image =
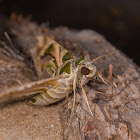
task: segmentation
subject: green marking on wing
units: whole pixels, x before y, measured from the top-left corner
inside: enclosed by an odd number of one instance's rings
[[[77,66],[80,62],[84,60],[84,57],[83,57],[79,59],[75,62],[75,66],[77,67]]]
[[[33,98],[29,101],[31,101],[31,103],[35,104],[36,103],[36,99]]]
[[[44,69],[45,68],[48,73],[52,76],[53,76],[56,71],[56,64],[52,61],[50,61],[48,62],[44,64],[43,63],[42,69]]]
[[[63,63],[70,59],[73,59],[75,57],[69,52],[67,52],[63,57],[62,61]]]
[[[69,62],[61,68],[60,73],[61,75],[63,72],[67,72],[65,73],[70,74],[70,70],[71,62]]]

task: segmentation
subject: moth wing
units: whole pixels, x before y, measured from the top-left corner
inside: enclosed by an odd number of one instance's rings
[[[45,90],[43,89],[50,88],[56,84],[58,79],[61,78],[63,78],[63,75],[61,75],[51,78],[41,80],[25,84],[26,85],[18,86],[14,87],[6,90],[0,93],[0,105],[4,104],[17,100],[21,99],[28,98],[38,93],[41,93]]]
[[[47,54],[51,55],[55,60],[56,62],[57,67],[59,67],[67,60],[74,58],[74,56],[66,49],[58,43],[52,39],[46,36],[42,35],[39,35],[36,37],[37,41],[36,47],[37,49],[39,58],[40,57],[45,56]]]

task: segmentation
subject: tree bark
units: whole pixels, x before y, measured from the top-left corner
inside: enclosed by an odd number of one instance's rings
[[[1,81],[0,83],[1,91],[6,88],[12,87],[16,85],[21,85],[33,81],[37,76],[35,75],[36,65],[30,64],[30,60],[24,58],[31,58],[35,63],[37,54],[35,46],[36,45],[35,36],[40,34],[44,34],[54,38],[59,43],[71,52],[77,57],[80,57],[89,54],[91,59],[92,59],[110,52],[114,52],[114,54],[105,57],[98,60],[93,63],[102,76],[104,78],[108,81],[108,85],[103,82],[99,79],[94,78],[94,80],[90,81],[85,87],[91,109],[95,117],[92,117],[82,96],[81,89],[77,89],[76,94],[76,103],[73,115],[71,115],[71,111],[73,100],[73,95],[69,98],[69,102],[65,105],[63,105],[65,101],[62,101],[54,105],[46,107],[32,106],[26,101],[21,101],[7,105],[0,109],[0,123],[1,121],[0,130],[1,139],[8,139],[12,140],[16,138],[21,139],[52,139],[83,140],[90,140],[97,139],[102,140],[106,139],[127,140],[138,140],[140,136],[140,79],[140,74],[139,76],[140,69],[136,64],[112,45],[101,35],[91,30],[74,30],[62,27],[54,29],[42,28],[38,25],[25,19],[17,18],[13,17],[10,21],[5,21],[6,28],[16,49],[24,54],[22,60],[17,57],[20,53],[13,56],[9,51],[4,48],[10,46],[1,44],[0,49],[0,77]],[[113,67],[113,74],[112,76],[113,80],[108,80],[109,70],[109,65]]]

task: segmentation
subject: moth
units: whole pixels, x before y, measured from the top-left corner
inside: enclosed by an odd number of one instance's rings
[[[51,78],[41,80],[25,84],[25,85],[20,86],[11,88],[1,93],[0,94],[0,104],[3,104],[8,102],[11,101],[26,97],[33,96],[30,100],[31,103],[35,105],[49,105],[57,102],[64,98],[73,91],[74,93],[74,101],[73,106],[74,108],[75,100],[75,93],[76,87],[80,87],[81,88],[85,98],[85,100],[91,113],[92,115],[92,113],[89,106],[88,101],[85,90],[84,89],[84,85],[88,84],[89,79],[93,78],[96,72],[96,68],[97,67],[92,64],[93,61],[89,61],[84,59],[83,57],[79,58],[76,58],[69,52],[59,44],[53,40],[48,37],[44,36],[38,36],[37,39],[38,41],[37,46],[38,52],[38,56],[41,57],[45,55],[46,54],[51,56],[53,58],[48,62],[42,65],[51,76]]]

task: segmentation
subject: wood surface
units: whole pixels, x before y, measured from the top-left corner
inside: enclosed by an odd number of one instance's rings
[[[109,139],[122,140],[138,140],[140,136],[140,69],[136,64],[107,41],[103,36],[92,30],[75,30],[64,27],[60,27],[53,29],[46,27],[42,27],[37,24],[19,16],[13,15],[10,20],[4,19],[5,21],[2,30],[0,30],[1,40],[5,39],[0,45],[0,91],[19,85],[48,77],[44,73],[39,76],[37,73],[37,69],[38,63],[35,37],[38,35],[46,35],[54,39],[77,57],[88,55],[92,59],[110,52],[115,52],[113,54],[98,60],[93,63],[103,77],[108,83],[108,85],[104,83],[101,79],[94,77],[85,87],[91,109],[95,117],[92,117],[82,96],[81,89],[77,88],[76,93],[76,103],[73,115],[71,115],[71,110],[73,102],[73,93],[69,98],[69,102],[65,104],[65,100],[50,106],[41,107],[32,105],[26,100],[12,103],[5,106],[0,109],[0,135],[2,140],[9,139],[9,140],[20,139],[32,140],[33,139],[44,139],[59,140],[63,139],[70,140],[105,140]],[[13,44],[17,51],[13,50],[8,40],[3,36],[3,32],[7,32]],[[113,66],[112,80],[108,80],[109,72],[109,67]],[[10,53],[11,49],[13,53]]]

